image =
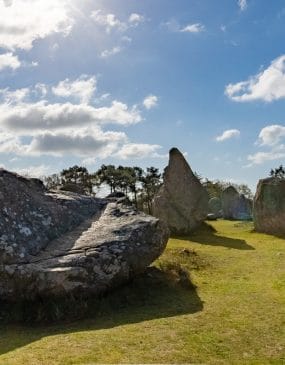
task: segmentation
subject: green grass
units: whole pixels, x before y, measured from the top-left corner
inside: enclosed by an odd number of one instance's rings
[[[216,364],[285,364],[285,240],[268,235],[253,233],[251,223],[223,221],[211,222],[217,233],[205,229],[186,239],[171,239],[165,252],[152,269],[129,284],[103,299],[99,308],[86,319],[73,322],[48,325],[2,325],[0,341],[0,364],[50,364],[133,363],[193,363]]]

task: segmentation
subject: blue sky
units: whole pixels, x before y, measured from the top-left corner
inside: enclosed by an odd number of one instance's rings
[[[175,0],[92,0],[0,0],[0,164],[8,169],[31,175],[49,174],[75,164],[85,164],[91,172],[103,164],[113,164],[166,167],[168,150],[174,146],[184,152],[193,169],[205,177],[249,184],[254,189],[259,178],[266,177],[270,168],[285,162],[285,127],[284,123],[285,99],[285,4],[283,0]]]

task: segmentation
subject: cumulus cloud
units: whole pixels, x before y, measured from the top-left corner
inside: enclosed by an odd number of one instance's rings
[[[123,48],[119,46],[116,46],[110,49],[107,49],[101,52],[100,55],[101,58],[107,58],[111,56],[115,55],[119,53],[123,50]]]
[[[119,148],[122,144],[127,142],[127,138],[126,133],[110,131],[105,132],[99,127],[89,128],[72,129],[64,131],[54,131],[56,132],[45,131],[30,138],[28,143],[22,136],[17,136],[8,133],[0,132],[0,152],[5,153],[13,153],[22,156],[39,156],[43,155],[62,156],[66,154],[85,157],[90,156],[90,154],[96,154],[97,157],[104,158],[109,156]]]
[[[268,161],[271,161],[281,159],[285,157],[285,152],[276,151],[272,150],[274,151],[260,152],[258,152],[254,154],[248,156],[248,161],[250,161],[250,164],[247,166],[249,167],[253,165],[260,164],[262,164]]]
[[[257,145],[263,147],[269,148],[269,151],[259,151],[255,153],[248,156],[248,160],[250,161],[249,167],[253,165],[260,164],[270,161],[277,160],[281,159],[285,157],[285,146],[282,142],[285,138],[285,126],[279,125],[270,125],[261,129],[258,138]]]
[[[95,23],[99,26],[103,27],[107,33],[109,33],[113,30],[124,32],[130,28],[131,27],[135,27],[139,24],[145,21],[144,17],[140,14],[136,13],[131,13],[127,21],[121,21],[115,14],[111,13],[105,13],[101,11],[103,10],[95,10],[91,12],[91,17]]]
[[[240,131],[236,129],[232,129],[224,131],[221,135],[216,137],[216,141],[218,142],[222,142],[229,139],[236,138],[240,136]]]
[[[49,104],[45,101],[40,101],[35,103],[22,103],[15,105],[4,104],[0,105],[0,128],[4,127],[8,130],[18,133],[36,133],[45,130],[54,130],[87,125],[114,123],[114,124],[125,125],[136,124],[142,120],[140,113],[134,106],[130,108],[125,104],[118,101],[113,101],[110,107],[106,107],[94,108],[93,106],[85,104],[79,104],[63,103]]]
[[[12,50],[18,49],[16,48],[27,50],[31,49],[35,40],[45,38],[50,35],[56,33],[61,33],[65,35],[69,34],[72,28],[74,21],[70,13],[71,9],[71,1],[63,0],[36,0],[25,0],[9,1],[0,1],[0,12],[1,16],[0,33],[0,47]]]
[[[0,89],[0,100],[5,103],[10,105],[11,104],[18,104],[18,103],[23,101],[23,100],[27,99],[30,94],[30,89],[28,88],[24,88],[18,89],[13,91],[8,88],[4,89]],[[1,104],[0,106],[0,111],[1,109]]]
[[[47,95],[48,91],[48,86],[43,83],[38,83],[35,85],[34,92],[37,96],[44,97]]]
[[[201,33],[199,32],[205,31],[205,26],[200,23],[196,23],[192,24],[189,24],[184,27],[178,31],[181,31],[179,32],[196,33]]]
[[[128,23],[134,24],[136,25],[145,21],[144,15],[143,17],[141,14],[136,13],[132,13],[129,17],[128,21],[130,22]]]
[[[154,95],[150,94],[152,95],[148,95],[143,101],[143,104],[146,109],[148,109],[148,110],[153,108],[157,106],[158,104],[158,97]]]
[[[104,130],[108,124],[126,126],[138,123],[142,120],[141,112],[136,105],[130,106],[119,101],[114,100],[106,106],[95,107],[89,103],[96,86],[96,79],[87,77],[71,81],[67,78],[53,87],[38,83],[33,87],[14,90],[8,88],[0,90],[0,153],[11,154],[19,156],[39,156],[43,155],[58,156],[68,155],[81,157],[86,160],[91,158],[104,158],[112,156],[124,159],[151,157],[163,157],[156,151],[161,147],[157,145],[131,143],[124,132],[108,130]],[[59,97],[75,97],[79,100],[78,104],[67,102],[62,103],[58,102],[51,103],[46,99],[51,95]],[[156,104],[157,99],[150,98],[146,104],[149,109]],[[109,98],[111,94],[103,94],[101,100],[102,104]]]
[[[116,15],[111,13],[105,14],[99,9],[100,10],[95,10],[91,12],[91,17],[96,24],[105,28],[106,32],[109,33],[114,29],[120,30],[123,31],[127,29],[126,25],[125,23],[120,21],[116,16]]]
[[[79,99],[81,103],[89,103],[96,89],[96,78],[94,77],[81,76],[80,78],[74,81],[70,81],[68,78],[62,81],[56,86],[52,88],[52,91],[55,95],[63,97],[73,97]]]
[[[21,62],[19,61],[18,56],[13,55],[10,51],[9,53],[1,54],[0,55],[0,71],[1,71],[6,68],[10,68],[10,69],[14,70],[20,67],[21,66]]]
[[[35,178],[40,178],[47,175],[51,174],[52,169],[51,166],[42,164],[40,165],[33,165],[26,167],[8,169],[11,171],[13,171],[17,173],[22,176],[25,176]]]
[[[230,99],[239,102],[243,102],[259,100],[270,102],[283,98],[285,98],[285,55],[282,55],[271,62],[270,66],[268,68],[254,76],[250,77],[247,81],[242,81],[235,84],[231,84],[231,83],[226,86],[225,93]]]
[[[125,142],[127,138],[124,132],[104,132],[99,128],[89,128],[73,131],[69,131],[69,133],[57,132],[52,133],[48,132],[39,135],[33,138],[32,142],[25,148],[27,153],[39,155],[45,154],[49,155],[50,154],[62,156],[67,153],[78,156],[87,156],[91,154],[95,154],[101,158],[106,157],[111,154],[117,149],[119,144]]]
[[[143,144],[129,143],[122,146],[115,156],[125,160],[126,159],[140,159],[152,157],[164,157],[163,155],[159,155],[157,151],[162,147],[159,145]]]
[[[263,128],[260,132],[259,137],[259,141],[261,145],[273,146],[278,144],[284,137],[285,139],[285,126],[279,125],[271,125]]]
[[[238,5],[241,11],[245,11],[247,9],[248,3],[247,5],[247,0],[238,0]]]

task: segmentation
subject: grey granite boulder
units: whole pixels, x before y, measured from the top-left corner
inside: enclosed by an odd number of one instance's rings
[[[214,197],[210,199],[208,203],[208,210],[209,214],[213,214],[216,218],[221,218],[222,216],[222,204],[220,198],[216,197]]]
[[[190,233],[194,230],[206,219],[208,211],[208,194],[201,184],[199,180],[192,171],[184,157],[176,147],[170,150],[169,163],[165,170],[164,181],[162,186],[156,195],[153,202],[153,214],[167,223],[171,233],[175,234],[184,235]]]
[[[49,193],[38,183],[3,170],[0,173],[0,199],[1,203],[0,220],[0,289],[1,299],[15,301],[23,299],[34,299],[40,297],[59,297],[69,294],[73,296],[80,295],[95,296],[126,281],[134,275],[141,272],[164,251],[168,238],[168,228],[156,218],[137,212],[134,208],[125,206],[122,201],[110,201],[106,199],[99,199],[66,192],[57,192]]]
[[[243,194],[239,194],[237,190],[232,186],[227,187],[222,193],[222,197],[221,198],[223,215],[224,219],[237,220],[248,220],[252,219],[252,201],[244,196]]]
[[[285,236],[285,179],[271,178],[261,179],[258,184],[254,200],[253,217],[255,230],[261,232],[278,235]]]

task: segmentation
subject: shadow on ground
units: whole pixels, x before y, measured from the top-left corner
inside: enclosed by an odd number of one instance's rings
[[[188,240],[199,243],[204,245],[219,246],[235,249],[242,250],[255,250],[255,248],[247,243],[245,240],[232,238],[225,236],[219,235],[216,231],[210,224],[204,223],[199,229],[192,234],[184,237],[178,236],[172,238],[183,240]]]
[[[47,311],[62,312],[69,321],[39,323],[35,324],[15,323],[2,323],[0,326],[0,354],[4,354],[8,352],[27,345],[44,337],[60,334],[65,334],[83,331],[93,331],[110,328],[122,325],[142,322],[143,321],[175,316],[179,315],[195,313],[203,309],[203,304],[198,295],[195,287],[192,283],[189,277],[179,280],[171,278],[169,273],[165,272],[151,266],[145,273],[138,276],[129,283],[104,296],[98,300],[85,300],[80,303],[71,300],[68,307],[66,303],[58,302],[48,303],[44,309],[42,303],[23,303],[14,307],[10,306],[9,311],[16,311],[21,312],[19,316],[36,311]],[[78,320],[78,311],[73,312],[77,304],[79,304],[79,311],[84,314],[84,319]]]

